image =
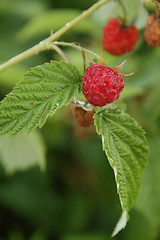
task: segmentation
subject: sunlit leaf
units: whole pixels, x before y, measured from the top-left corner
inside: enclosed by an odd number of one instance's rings
[[[26,135],[28,134],[21,134],[13,137],[7,136],[9,135],[1,136],[0,137],[0,161],[3,166],[8,173],[12,173],[18,170],[25,170],[29,168],[38,165],[43,171],[45,167],[45,151],[44,144],[41,137],[37,132],[33,132],[33,133]]]
[[[148,11],[144,8],[143,4],[141,4],[140,12],[136,21],[135,24],[138,29],[142,29],[146,27],[147,20],[149,16],[149,15]]]

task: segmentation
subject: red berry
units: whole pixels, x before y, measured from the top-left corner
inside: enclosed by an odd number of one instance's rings
[[[106,65],[104,66],[103,66],[99,64],[93,64],[86,69],[85,74],[82,78],[83,86],[83,93],[84,95],[87,99],[89,103],[95,106],[100,106],[100,107],[104,106],[108,103],[111,103],[120,97],[120,93],[121,93],[124,87],[124,83],[122,75]]]
[[[111,54],[116,55],[122,55],[127,52],[129,52],[133,50],[135,45],[139,38],[138,30],[137,30],[136,26],[132,25],[128,26],[124,26],[121,24],[120,23],[119,19],[114,18],[110,20],[104,28],[103,31],[102,38],[102,42],[103,48]]]
[[[156,18],[156,17],[153,13],[148,19],[146,27],[144,34],[144,37],[146,41],[149,46],[160,46],[160,19]]]

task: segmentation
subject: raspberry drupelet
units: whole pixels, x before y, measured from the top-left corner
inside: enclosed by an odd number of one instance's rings
[[[102,38],[102,44],[103,48],[111,54],[114,55],[119,56],[124,54],[133,50],[139,38],[139,34],[137,29],[135,25],[125,26],[122,23],[121,19],[119,18],[112,18],[103,29]]]

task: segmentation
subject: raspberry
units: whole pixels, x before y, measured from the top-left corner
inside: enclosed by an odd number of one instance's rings
[[[119,56],[119,55],[123,55],[124,53],[132,51],[135,45],[139,38],[138,30],[137,30],[136,26],[132,25],[128,26],[124,26],[121,24],[119,19],[114,18],[110,20],[104,28],[103,31],[102,38],[102,42],[103,48],[111,54]]]
[[[89,103],[95,106],[100,106],[100,107],[104,106],[108,103],[111,103],[120,97],[120,93],[121,93],[124,87],[124,83],[123,79],[122,74],[116,71],[116,66],[115,68],[111,68],[106,65],[102,65],[98,64],[95,63],[87,68],[83,77],[82,75],[83,89],[83,93],[84,95],[87,99]],[[117,67],[117,69],[121,69],[119,68]]]
[[[160,19],[156,18],[157,17],[153,14],[148,18],[147,23],[147,25],[144,33],[144,37],[146,41],[149,46],[160,46]]]
[[[83,127],[89,127],[93,122],[93,116],[95,113],[95,111],[87,111],[80,107],[75,107],[72,109],[72,113],[73,115],[76,119],[79,125]]]

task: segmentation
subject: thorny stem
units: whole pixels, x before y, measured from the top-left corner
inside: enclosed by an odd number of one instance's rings
[[[1,71],[12,65],[17,63],[35,54],[37,54],[40,52],[48,49],[48,43],[50,43],[53,41],[54,41],[60,37],[66,32],[79,22],[88,16],[92,13],[98,8],[111,0],[100,0],[92,6],[87,10],[85,11],[70,22],[66,24],[66,25],[56,32],[49,37],[45,39],[36,45],[20,54],[12,58],[6,62],[0,65],[0,71]]]

